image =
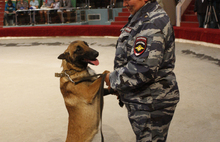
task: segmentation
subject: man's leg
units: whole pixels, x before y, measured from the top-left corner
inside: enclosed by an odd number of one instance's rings
[[[68,10],[66,11],[67,15],[67,22],[69,22],[70,24],[71,20],[70,22],[71,16],[70,10]]]
[[[199,22],[199,26],[200,28],[204,28],[204,26],[206,24],[205,22],[207,22],[205,21],[205,16],[206,16],[206,14],[199,14],[197,16]],[[210,19],[210,16],[209,19]],[[209,20],[207,19],[207,20]],[[207,17],[208,18],[208,17]]]
[[[197,14],[198,21],[199,23],[199,27],[202,28],[203,28],[202,16],[199,14]]]
[[[201,17],[201,24],[204,29],[205,22],[204,24],[205,20],[205,14],[202,14]]]
[[[176,106],[177,105],[169,107],[159,110],[158,110],[151,112],[152,131],[153,142],[165,142],[167,138],[169,128],[171,120],[172,120]]]
[[[152,112],[150,112],[143,110],[134,110],[127,107],[128,109],[128,116],[132,127],[134,132],[136,135],[136,141],[139,142],[165,142],[167,137],[168,131],[176,106],[172,106],[172,107],[165,108],[161,110],[157,110]]]
[[[7,25],[9,24],[9,20],[8,15],[7,13],[4,13],[4,25],[8,26]]]

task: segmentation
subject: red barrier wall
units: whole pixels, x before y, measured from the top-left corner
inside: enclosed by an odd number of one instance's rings
[[[3,26],[4,16],[4,12],[5,2],[6,1],[2,0],[0,2],[0,28],[4,27]]]
[[[1,28],[0,29],[0,37],[13,37],[26,36],[24,37],[33,36],[119,36],[120,34],[120,30],[122,27],[122,25],[80,25],[82,26],[76,25],[68,25],[64,26],[39,26],[21,27]],[[199,41],[209,42],[208,43],[220,44],[220,36],[219,38],[220,33],[220,29],[214,29],[194,28],[174,27],[175,35],[176,38],[186,39],[190,40]]]

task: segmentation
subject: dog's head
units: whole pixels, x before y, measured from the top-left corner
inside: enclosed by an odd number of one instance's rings
[[[80,68],[84,68],[87,67],[88,63],[94,65],[98,65],[99,63],[99,62],[96,58],[98,57],[99,53],[95,50],[89,47],[89,45],[84,41],[75,41],[71,43],[70,44],[66,50],[65,51],[65,52],[60,55],[59,55],[58,59],[66,60],[69,63]]]

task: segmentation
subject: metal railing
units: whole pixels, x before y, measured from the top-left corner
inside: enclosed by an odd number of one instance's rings
[[[14,25],[10,25],[13,26],[32,26],[44,24],[63,24],[65,23],[64,19],[66,18],[66,13],[65,15],[63,11],[63,10],[67,10],[71,12],[71,22],[69,23],[76,24],[85,24],[85,22],[90,22],[88,21],[88,17],[89,13],[91,16],[90,10],[92,10],[90,6],[88,8],[87,4],[91,3],[90,2],[89,0],[86,0],[86,5],[81,7],[74,7],[66,9],[55,9],[51,8],[39,9],[17,10],[15,14],[15,17],[13,21]],[[108,6],[106,9],[107,9],[107,12],[102,13],[101,11],[100,16],[104,14],[104,17],[107,17],[107,21],[113,21],[115,12],[113,7]],[[61,14],[61,16],[57,14],[55,13],[58,13],[58,10]],[[56,11],[57,12],[52,12],[52,11]],[[43,13],[46,12],[46,15]],[[22,13],[26,13],[27,14],[22,14]],[[98,9],[96,10],[101,10],[99,9]],[[57,17],[52,17],[55,16]],[[59,20],[58,17],[59,16]]]
[[[62,9],[51,9],[47,8],[49,9],[35,9],[21,10],[17,10],[16,12],[15,21],[15,25],[18,25],[18,17],[19,13],[28,13],[30,21],[30,24],[34,25],[36,21],[36,16],[35,18],[36,12],[45,11],[46,11],[47,15],[47,17],[46,17],[48,22],[46,23],[49,24],[51,23],[49,22],[51,17],[50,16],[50,11],[56,11],[61,13],[61,22],[63,25],[64,21],[63,10],[67,10],[65,11],[70,12],[76,11],[76,8]],[[77,16],[75,15],[74,15],[75,17]],[[33,20],[32,18],[33,16]]]
[[[176,7],[176,26],[180,27],[181,19],[181,17],[184,13],[187,8],[191,2],[193,0],[183,0],[179,1],[178,5]]]

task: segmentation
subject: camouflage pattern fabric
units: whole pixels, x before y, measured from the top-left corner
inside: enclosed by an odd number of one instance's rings
[[[158,115],[162,116],[161,122],[165,121],[164,125],[161,125],[156,128],[163,127],[168,130],[169,124],[167,120],[171,121],[173,113],[169,113],[166,117],[167,112],[162,112],[166,108],[173,108],[172,112],[174,113],[175,107],[179,100],[179,91],[175,75],[173,72],[175,61],[175,38],[173,29],[170,20],[165,11],[161,8],[157,2],[147,2],[135,15],[131,15],[128,22],[121,30],[121,34],[118,39],[117,43],[114,64],[114,70],[109,76],[111,88],[118,91],[121,99],[126,106],[136,111],[135,113],[128,110],[130,119],[133,127],[133,122],[137,121],[137,125],[142,125],[142,112],[144,117],[143,119],[147,119],[146,115],[152,115],[157,112],[161,112]],[[152,126],[148,128],[148,120],[146,120],[146,126],[145,130],[153,133]],[[167,132],[163,131],[165,137]],[[136,136],[142,139],[143,136]],[[139,132],[135,134],[138,134],[142,135]],[[153,119],[150,116],[149,119]],[[144,139],[143,142],[147,142]]]
[[[172,106],[167,108],[162,108],[164,109],[157,110],[150,112],[149,111],[137,110],[131,105],[126,105],[128,112],[129,119],[133,130],[136,135],[136,138],[137,142],[165,142],[167,137],[168,131],[176,106]]]

